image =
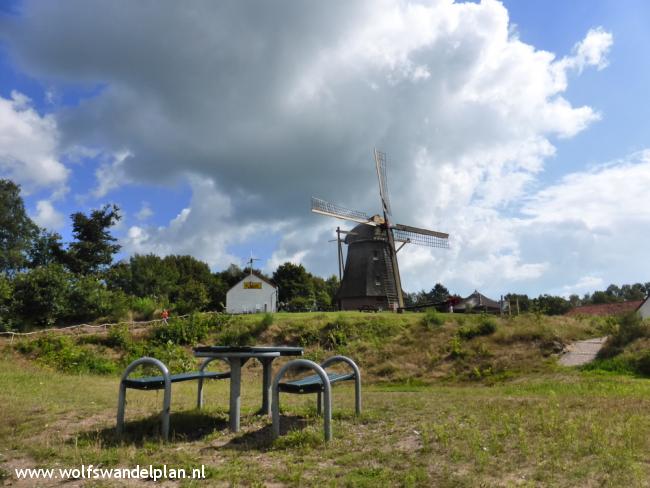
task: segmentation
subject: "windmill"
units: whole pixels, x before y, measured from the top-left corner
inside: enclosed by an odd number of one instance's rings
[[[348,246],[348,253],[337,298],[341,309],[385,308],[394,310],[404,308],[404,303],[397,257],[399,250],[408,243],[438,248],[448,248],[448,234],[421,228],[391,222],[392,215],[389,197],[386,170],[386,154],[375,149],[374,156],[379,186],[379,191],[383,217],[378,214],[370,216],[364,212],[353,210],[313,197],[311,203],[311,212],[359,223],[346,236],[344,241]],[[339,259],[342,259],[342,251],[339,251]],[[402,243],[396,248],[396,242]]]

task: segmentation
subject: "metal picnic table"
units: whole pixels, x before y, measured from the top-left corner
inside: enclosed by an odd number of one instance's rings
[[[241,383],[241,367],[251,358],[259,359],[263,366],[263,380],[261,413],[265,415],[271,414],[272,364],[273,360],[281,356],[300,356],[304,353],[301,347],[279,346],[200,346],[193,349],[195,356],[203,358],[222,358],[228,360],[231,369],[230,388],[229,422],[231,431],[236,432],[240,431]]]

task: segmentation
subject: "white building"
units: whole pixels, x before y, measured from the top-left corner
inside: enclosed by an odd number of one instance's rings
[[[643,319],[650,318],[650,294],[639,307],[637,310]]]
[[[249,274],[228,291],[226,297],[226,311],[229,313],[242,313],[277,312],[277,288],[271,283],[265,279],[255,274]]]

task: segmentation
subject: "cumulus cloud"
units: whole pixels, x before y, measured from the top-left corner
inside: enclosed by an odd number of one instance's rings
[[[540,280],[549,274],[557,260],[543,252],[533,253],[526,222],[538,221],[539,228],[559,224],[549,219],[554,195],[541,193],[527,203],[521,220],[510,218],[555,152],[554,138],[575,136],[600,118],[596,108],[572,105],[565,97],[569,74],[591,67],[604,69],[613,37],[601,28],[591,29],[567,56],[559,57],[518,40],[502,3],[486,0],[478,4],[435,0],[417,3],[403,0],[312,2],[193,2],[192,7],[172,1],[154,11],[146,4],[70,0],[54,3],[25,1],[25,15],[6,22],[4,38],[21,65],[32,74],[69,82],[97,83],[105,87],[97,96],[57,114],[65,146],[100,147],[109,154],[129,154],[99,167],[96,195],[104,196],[123,181],[156,184],[190,178],[193,199],[166,227],[131,226],[124,246],[128,252],[191,253],[217,267],[229,264],[228,245],[250,238],[266,239],[269,233],[284,231],[271,261],[298,260],[317,273],[334,273],[336,252],[326,242],[337,223],[308,213],[309,196],[315,195],[372,213],[380,210],[371,152],[374,146],[388,151],[392,206],[397,221],[452,233],[452,251],[407,248],[401,254],[405,288],[413,290],[443,280],[451,286],[497,290],[509,284]]]
[[[41,116],[33,107],[29,98],[16,91],[12,91],[10,99],[6,99],[0,96],[0,175],[11,179],[24,186],[27,191],[38,188],[49,188],[61,190],[67,181],[69,171],[59,159],[58,154],[59,132],[55,118],[51,115]]]
[[[143,221],[148,219],[153,215],[153,211],[150,207],[150,204],[147,202],[142,202],[142,205],[139,211],[137,212],[136,217],[138,220]]]
[[[97,185],[92,193],[97,198],[103,197],[114,189],[129,183],[128,179],[125,172],[125,161],[133,154],[127,150],[120,150],[109,156],[109,160],[101,163],[95,173]]]
[[[265,225],[261,224],[235,225],[228,219],[232,212],[232,200],[217,188],[213,181],[195,178],[190,178],[193,196],[189,207],[182,209],[177,216],[165,226],[147,226],[135,225],[130,227],[123,241],[124,251],[132,254],[137,253],[144,254],[152,252],[162,256],[172,254],[190,254],[211,264],[219,269],[239,261],[239,257],[231,255],[228,251],[228,246],[246,241],[252,236],[268,234],[281,230],[282,224]]]
[[[63,214],[57,211],[50,200],[38,200],[36,207],[37,214],[33,216],[33,220],[40,226],[49,230],[57,230],[64,226],[64,218]]]

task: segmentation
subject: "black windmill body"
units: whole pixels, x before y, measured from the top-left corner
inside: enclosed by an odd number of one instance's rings
[[[407,242],[431,247],[448,248],[448,234],[390,222],[391,212],[386,179],[386,155],[375,149],[374,153],[383,213],[383,217],[379,215],[369,216],[365,213],[345,208],[317,198],[312,198],[312,212],[360,223],[350,232],[337,230],[339,241],[339,269],[342,269],[342,252],[340,248],[340,233],[347,234],[344,241],[349,247],[337,299],[341,310],[372,309],[398,310],[404,307],[403,295],[397,257],[398,252]],[[401,244],[396,248],[396,241]]]

